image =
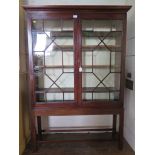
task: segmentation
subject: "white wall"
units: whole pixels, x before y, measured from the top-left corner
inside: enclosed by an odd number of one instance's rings
[[[45,118],[44,119],[44,126],[48,125],[53,127],[68,126],[90,126],[107,125],[111,125],[112,121],[112,117],[106,116],[57,116],[49,117],[49,119]],[[134,0],[85,0],[81,0],[77,1],[73,0],[44,0],[40,1],[36,0],[24,0],[24,4],[39,5],[90,5],[119,5],[130,4],[134,5]],[[125,118],[124,131],[124,135],[126,139],[133,149],[134,149],[134,139],[135,135],[134,128],[134,118],[135,120],[134,108],[135,104],[134,99],[134,91],[131,91],[126,89],[125,92]],[[128,26],[127,33],[128,31],[127,39],[127,43],[126,68],[126,72],[130,72],[132,73],[132,77],[134,80],[134,51],[135,53],[134,46],[135,35],[134,28],[134,8],[132,8],[128,15]]]
[[[127,27],[127,44],[126,61],[126,73],[130,73],[132,74],[132,78],[131,78],[135,83],[135,29],[134,24],[135,26],[135,1],[133,0],[126,0],[126,5],[132,5],[132,7],[128,13],[128,17],[127,18],[128,22]],[[134,90],[125,89],[125,104],[124,106],[125,110],[124,127],[124,136],[125,138],[133,149],[135,150],[135,88],[134,86]]]

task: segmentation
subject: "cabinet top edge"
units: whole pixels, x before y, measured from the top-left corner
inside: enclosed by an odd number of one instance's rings
[[[133,6],[129,5],[22,5],[22,6],[25,10],[29,10],[33,11],[34,9],[34,11],[39,10],[46,10],[50,11],[51,10],[56,10],[54,9],[59,10],[67,9],[74,10],[95,10],[106,11],[110,10],[124,12],[126,12]]]

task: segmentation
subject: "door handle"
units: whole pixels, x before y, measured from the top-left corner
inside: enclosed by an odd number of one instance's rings
[[[82,72],[82,67],[80,65],[79,70],[79,72]]]

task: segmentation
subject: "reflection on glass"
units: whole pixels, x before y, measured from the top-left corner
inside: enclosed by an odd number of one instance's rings
[[[34,52],[34,65],[37,66],[43,66],[44,62],[44,52]]]
[[[43,30],[43,20],[32,20],[32,30],[41,31]]]
[[[51,40],[45,33],[41,32],[32,32],[32,36],[33,46],[33,51],[43,51],[50,45],[51,41]]]
[[[45,49],[46,45],[46,37],[48,37],[44,34],[37,34],[36,39],[37,37],[35,47],[34,46],[34,51],[43,51]]]

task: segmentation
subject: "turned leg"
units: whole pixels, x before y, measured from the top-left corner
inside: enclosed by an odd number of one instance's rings
[[[39,140],[42,140],[42,134],[41,121],[41,116],[37,116],[37,120],[38,130],[38,136]]]
[[[35,152],[37,151],[37,139],[36,134],[35,121],[35,116],[32,116],[31,123],[31,139],[32,151]]]
[[[119,141],[118,146],[121,151],[123,148],[123,131],[124,117],[124,110],[123,108],[119,114]]]
[[[115,139],[116,131],[116,127],[117,115],[115,113],[113,116],[113,123],[112,134],[112,138]]]

